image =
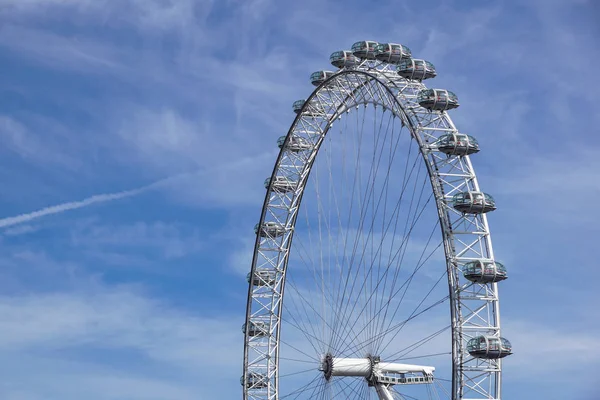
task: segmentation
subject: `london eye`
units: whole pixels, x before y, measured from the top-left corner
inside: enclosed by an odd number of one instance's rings
[[[497,209],[493,196],[482,190],[470,160],[486,153],[476,140],[476,133],[461,133],[448,114],[459,105],[458,97],[449,89],[424,86],[438,73],[431,62],[413,57],[411,50],[402,44],[359,41],[348,50],[334,51],[329,60],[335,71],[315,71],[309,78],[315,88],[309,96],[292,104],[295,117],[288,132],[276,141],[280,151],[270,176],[265,179],[266,198],[253,232],[256,236],[253,260],[247,277],[249,288],[244,326],[244,357],[241,381],[244,400],[305,399],[501,399],[502,359],[512,353],[511,343],[501,335],[498,288],[507,277],[507,268],[495,258],[486,214]]]

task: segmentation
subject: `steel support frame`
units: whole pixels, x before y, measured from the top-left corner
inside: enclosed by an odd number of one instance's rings
[[[416,102],[418,91],[427,88],[420,82],[407,80],[397,75],[390,65],[373,61],[366,61],[357,67],[342,70],[315,89],[294,121],[287,135],[286,144],[292,135],[301,137],[311,144],[311,150],[295,152],[287,150],[284,143],[272,173],[272,181],[275,176],[284,176],[297,183],[295,190],[283,193],[268,189],[259,223],[274,222],[285,226],[285,234],[275,237],[257,235],[251,273],[263,270],[271,271],[276,279],[263,285],[253,285],[251,280],[248,296],[246,323],[263,321],[269,328],[266,335],[249,336],[246,329],[244,351],[243,400],[273,400],[278,398],[278,369],[281,317],[287,263],[296,220],[304,188],[314,160],[331,124],[352,107],[371,104],[390,110],[408,127],[414,139],[418,142],[427,166],[437,204],[446,254],[451,310],[453,369],[452,399],[500,399],[501,375],[501,360],[484,360],[471,357],[466,351],[466,342],[471,338],[481,334],[499,337],[500,333],[499,302],[497,284],[477,284],[467,281],[462,275],[462,267],[466,262],[478,259],[494,259],[488,223],[485,215],[466,215],[452,209],[451,198],[455,193],[480,189],[469,157],[448,156],[437,151],[433,144],[441,134],[458,132],[447,112],[427,111]],[[313,104],[326,111],[322,116],[303,112]],[[257,374],[265,377],[266,383],[247,378]]]

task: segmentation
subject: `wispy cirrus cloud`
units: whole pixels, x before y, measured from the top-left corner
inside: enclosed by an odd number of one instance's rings
[[[207,244],[208,238],[197,228],[192,226],[174,223],[138,221],[132,224],[111,225],[101,225],[97,223],[87,223],[73,229],[71,235],[72,246],[81,249],[85,254],[89,251],[103,259],[108,255],[138,255],[145,251],[149,253],[151,258],[158,258],[157,261],[178,259],[199,253]],[[144,259],[146,266],[150,261],[148,257]]]
[[[16,155],[24,161],[39,164],[45,164],[49,166],[56,166],[70,170],[72,170],[81,165],[79,161],[69,153],[69,148],[72,144],[62,127],[57,126],[53,126],[51,122],[43,119],[29,119],[34,127],[27,126],[17,119],[7,115],[0,115],[0,142],[3,146],[3,152],[11,152]],[[44,125],[45,135],[40,135],[35,131]]]
[[[179,2],[154,0],[120,0],[115,2],[83,0],[79,1],[69,0],[65,1],[57,0],[2,0],[0,4],[7,12],[8,17],[18,21],[26,19],[42,19],[46,21],[59,20],[74,14],[81,18],[89,19],[100,25],[131,25],[139,29],[159,30],[164,29],[185,28],[187,24],[196,19],[200,20],[204,16],[211,10],[212,1],[196,2],[192,0],[183,0]],[[127,15],[129,18],[120,18],[121,15]]]
[[[11,384],[0,389],[3,396],[15,396],[19,393],[26,398],[43,398],[45,393],[60,394],[66,399],[86,398],[95,399],[117,399],[128,393],[135,399],[192,398],[193,393],[210,398],[216,396],[215,387],[199,388],[196,373],[209,358],[215,372],[204,371],[215,383],[223,378],[222,370],[237,369],[237,355],[240,351],[239,324],[225,318],[205,318],[165,305],[127,287],[89,287],[85,292],[55,293],[0,298],[0,308],[6,316],[2,323],[2,345],[0,351],[3,355],[0,369],[5,371],[8,380]],[[78,377],[70,385],[55,386],[53,382],[65,373]],[[30,377],[28,386],[20,385],[24,365],[36,365],[27,373]],[[131,363],[146,366],[136,374],[124,373]],[[236,394],[237,390],[226,389],[231,397]],[[94,387],[100,389],[99,385],[107,385],[103,390],[93,391]],[[143,388],[147,383],[156,393]],[[9,370],[9,364],[14,364],[14,368]]]
[[[596,113],[594,107],[597,26],[586,22],[596,11],[583,1],[508,1],[501,4],[434,1],[425,9],[417,3],[391,1],[368,5],[315,1],[279,4],[272,1],[192,1],[126,0],[118,1],[0,0],[4,17],[0,45],[5,61],[0,86],[8,88],[2,106],[12,133],[4,135],[4,154],[18,154],[27,169],[17,166],[6,156],[0,176],[3,187],[4,230],[1,280],[7,293],[0,301],[4,318],[0,336],[20,354],[5,346],[0,367],[8,382],[0,396],[9,399],[107,399],[222,398],[238,396],[241,349],[241,317],[245,303],[245,280],[253,240],[252,225],[257,220],[264,191],[262,180],[270,173],[277,151],[275,139],[286,132],[292,119],[291,102],[310,94],[309,73],[318,69],[330,69],[328,54],[363,39],[400,42],[437,65],[439,76],[427,85],[455,90],[463,105],[451,113],[460,129],[479,138],[483,152],[473,157],[484,188],[498,198],[499,210],[490,217],[498,258],[508,260],[510,278],[502,287],[502,314],[508,316],[503,334],[515,343],[514,366],[506,359],[506,393],[535,396],[548,385],[521,379],[537,368],[535,346],[554,348],[565,363],[575,351],[575,360],[593,368],[577,340],[594,347],[594,332],[584,326],[577,335],[562,329],[581,317],[567,311],[584,308],[586,315],[594,315],[593,280],[581,281],[594,267],[586,247],[593,245],[596,217],[591,202],[578,207],[562,201],[563,192],[582,193],[586,201],[595,198]],[[104,249],[124,266],[131,254],[142,259],[135,274],[88,255]],[[179,277],[150,277],[151,263],[139,256],[149,254],[179,272]],[[79,231],[67,211],[78,209],[98,217]],[[162,290],[146,294],[118,285],[126,280]],[[540,351],[547,376],[556,376],[550,352]],[[581,385],[564,381],[565,396],[575,396]],[[111,284],[85,292],[104,273]],[[223,275],[228,263],[238,266],[240,277]],[[135,198],[135,214],[117,199]],[[52,225],[44,217],[61,216],[62,224]],[[210,246],[194,246],[197,238],[209,239]],[[577,287],[577,297],[565,295],[569,286]],[[178,255],[189,254],[189,270]],[[535,314],[536,324],[519,323]],[[150,190],[136,184],[155,181]],[[548,295],[544,302],[538,301],[538,290]],[[49,197],[45,184],[60,195]],[[213,385],[228,392],[207,392]],[[194,298],[182,295],[188,287]],[[64,386],[65,375],[74,383]],[[224,363],[216,370],[211,362]]]

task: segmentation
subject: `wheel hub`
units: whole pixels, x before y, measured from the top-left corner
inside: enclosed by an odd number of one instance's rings
[[[368,355],[363,358],[347,358],[335,357],[330,353],[326,353],[321,359],[319,370],[322,371],[326,380],[330,380],[332,376],[351,377],[364,377],[371,387],[380,384],[401,384],[428,383],[433,380],[434,367],[428,366],[405,364],[398,363],[382,362],[379,356]]]

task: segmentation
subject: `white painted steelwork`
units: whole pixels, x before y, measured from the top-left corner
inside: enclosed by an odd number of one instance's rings
[[[351,310],[352,320],[346,315],[347,299],[340,303],[324,289],[321,297],[308,295],[297,315],[312,313],[317,307],[328,315],[322,321],[296,320],[291,312],[286,318],[283,314],[283,300],[289,261],[294,237],[302,199],[317,156],[333,126],[355,110],[372,107],[376,116],[388,113],[410,132],[411,141],[416,144],[432,189],[432,200],[437,209],[438,227],[442,234],[441,245],[444,251],[450,313],[448,327],[451,333],[451,385],[447,392],[438,398],[461,399],[501,399],[501,360],[471,357],[466,349],[466,342],[475,337],[500,338],[498,282],[471,282],[462,275],[462,266],[474,260],[495,262],[487,216],[482,213],[464,213],[454,208],[452,198],[458,193],[481,192],[469,155],[440,152],[436,143],[441,135],[455,135],[460,133],[445,110],[429,110],[419,105],[418,96],[426,87],[421,81],[406,79],[398,74],[396,65],[365,58],[359,65],[312,76],[311,81],[318,86],[305,102],[325,111],[321,116],[299,111],[286,137],[277,143],[281,149],[271,176],[271,183],[278,177],[284,177],[297,186],[283,192],[270,184],[258,225],[254,253],[249,280],[246,324],[259,321],[267,324],[266,334],[254,336],[245,333],[242,385],[244,400],[270,400],[288,398],[313,398],[315,393],[324,398],[331,398],[329,381],[310,381],[297,390],[291,389],[281,396],[280,379],[295,375],[280,373],[281,361],[295,361],[281,357],[281,347],[285,346],[303,354],[310,355],[295,342],[289,343],[282,332],[282,322],[301,331],[306,339],[326,348],[332,344],[345,345],[335,350],[352,354],[359,354],[395,329],[399,329],[412,320],[413,315],[396,325],[392,315],[380,316],[377,310],[368,315],[383,319],[380,326],[371,327],[368,318],[364,324],[367,331],[354,329],[356,323],[365,313]],[[385,373],[369,364],[370,372],[378,378],[368,381],[366,359],[370,363],[378,357],[358,357],[358,365],[352,366],[346,354],[333,354],[332,385],[339,379],[364,378],[365,385],[374,386],[380,399],[392,399],[400,395],[393,390],[406,384],[419,383],[419,377],[403,377],[398,371],[402,363],[384,363],[393,373]],[[369,293],[376,295],[381,288],[377,276],[371,275],[367,264],[359,264],[364,270],[361,280],[355,278],[351,288],[344,286],[344,291],[370,300]],[[334,269],[331,265],[347,272],[345,265],[325,264],[321,255],[321,274],[313,277],[315,284],[324,286],[326,278],[322,268]],[[321,251],[323,239],[315,238],[310,249],[303,248],[305,257]],[[319,359],[321,352],[315,347],[313,370],[324,376]],[[349,337],[356,335],[367,336],[367,345],[346,343]],[[369,398],[368,390],[345,393],[345,389],[337,389],[348,397]],[[291,280],[288,284],[297,296],[301,296],[301,290]],[[436,382],[430,374],[423,370],[427,385]],[[400,296],[394,292],[386,300],[386,307]],[[407,188],[414,191],[412,197],[419,196],[418,188]],[[414,311],[418,315],[426,312],[417,306]],[[321,332],[312,326],[313,322],[320,323]],[[379,333],[369,338],[370,328]],[[326,224],[319,215],[319,228]],[[270,279],[263,279],[266,270]],[[362,288],[368,283],[371,291]],[[346,157],[361,156],[359,152]],[[323,304],[312,305],[313,300]]]

